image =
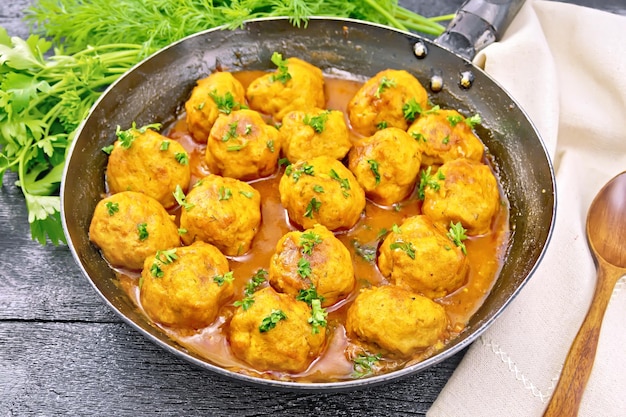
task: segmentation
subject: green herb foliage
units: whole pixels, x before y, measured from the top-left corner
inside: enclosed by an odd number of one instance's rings
[[[104,89],[145,55],[145,48],[140,45],[121,44],[89,47],[73,55],[66,55],[60,50],[51,50],[52,43],[33,34],[26,40],[9,36],[4,28],[0,28],[0,184],[7,170],[17,172],[17,183],[25,197],[32,238],[42,244],[49,242],[56,245],[65,241],[60,216],[60,200],[58,193],[67,150],[79,125]]]
[[[281,310],[273,309],[269,315],[262,319],[262,321],[259,327],[259,332],[263,333],[275,328],[278,323],[282,320],[286,320],[287,318],[286,314]]]
[[[277,16],[287,16],[296,27],[306,26],[308,16],[326,16],[347,17],[389,25],[400,29],[417,31],[437,36],[445,29],[438,21],[450,19],[452,16],[442,16],[429,19],[398,6],[398,0],[329,0],[312,2],[304,0],[211,0],[117,0],[113,3],[109,0],[36,0],[33,6],[27,10],[27,20],[57,42],[64,42],[71,51],[83,50],[89,45],[98,45],[130,42],[147,46],[154,51],[184,37],[203,30],[223,25],[231,29],[240,27],[246,19]]]

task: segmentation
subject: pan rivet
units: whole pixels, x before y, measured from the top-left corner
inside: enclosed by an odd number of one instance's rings
[[[430,89],[434,92],[438,92],[442,90],[444,81],[443,80],[442,76],[438,74],[435,74],[431,76],[430,81]]]
[[[469,89],[471,87],[474,80],[474,76],[472,72],[470,71],[465,71],[461,72],[460,86],[465,89]]]
[[[422,59],[426,57],[428,52],[426,45],[421,41],[418,41],[414,44],[413,49],[414,53],[417,58]]]

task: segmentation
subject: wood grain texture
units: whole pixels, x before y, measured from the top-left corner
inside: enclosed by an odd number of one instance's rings
[[[417,375],[383,386],[355,392],[319,394],[269,391],[236,383],[197,368],[160,349],[124,323],[106,306],[81,274],[67,247],[42,246],[31,240],[24,199],[19,189],[14,184],[17,176],[9,172],[0,187],[0,416],[140,416],[157,414],[167,416],[387,416],[424,416],[462,358],[463,352]],[[0,0],[0,24],[13,36],[28,37],[29,30],[21,19],[32,0]],[[427,16],[453,12],[463,0],[407,0],[399,2]],[[576,3],[591,1],[594,7],[602,8],[602,0],[575,0]],[[608,10],[616,0],[605,0]]]

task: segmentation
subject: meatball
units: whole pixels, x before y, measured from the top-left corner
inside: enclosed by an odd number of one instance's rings
[[[309,288],[315,289],[317,295],[322,297],[322,306],[329,306],[346,297],[353,290],[355,282],[353,265],[350,253],[340,240],[335,237],[327,228],[321,225],[316,226],[303,232],[295,231],[285,234],[276,245],[276,250],[270,261],[269,274],[269,282],[277,291],[286,293],[294,296],[302,296]]]
[[[347,312],[346,329],[348,336],[363,343],[372,350],[383,349],[386,354],[393,355],[404,358],[438,343],[443,343],[446,333],[448,321],[444,308],[430,299],[408,290],[394,285],[366,288],[361,291]]]
[[[202,242],[196,242],[189,246],[161,251],[145,259],[140,282],[140,301],[145,312],[154,322],[170,327],[189,329],[197,329],[205,327],[214,322],[222,305],[233,295],[233,276],[226,258],[215,246]]]
[[[220,114],[229,114],[233,111],[245,107],[245,89],[241,83],[229,72],[215,72],[207,77],[199,80],[193,89],[189,98],[185,103],[186,118],[186,122],[188,129],[194,140],[200,143],[206,143],[210,131],[213,125]]]
[[[427,92],[417,79],[405,70],[398,70],[388,69],[378,73],[363,84],[348,104],[348,111],[349,119],[354,130],[365,136],[370,136],[383,127],[395,127],[405,130],[418,114],[428,106],[428,97]]]
[[[134,127],[126,131],[118,132],[118,137],[110,154],[107,165],[106,178],[110,193],[118,193],[124,191],[135,191],[144,193],[158,200],[166,209],[177,205],[173,193],[178,185],[184,190],[188,189],[191,173],[189,162],[189,156],[181,144],[164,136],[149,128],[136,129]]]
[[[455,110],[436,110],[423,113],[409,128],[407,132],[416,139],[422,153],[422,163],[426,165],[441,164],[459,158],[465,158],[480,161],[484,153],[484,146],[482,142],[474,133],[471,127],[476,120],[472,118],[467,119]]]
[[[457,246],[448,236],[438,229],[429,218],[423,215],[417,215],[406,219],[400,227],[395,227],[387,236],[381,245],[377,262],[381,273],[397,285],[402,286],[431,298],[437,298],[442,297],[460,288],[466,281],[469,268],[468,260],[461,247]]]
[[[260,193],[247,183],[235,179],[222,177],[217,175],[208,175],[195,184],[185,198],[180,217],[180,225],[186,232],[181,235],[184,243],[188,245],[198,240],[213,244],[225,254],[229,256],[237,256],[246,253],[250,248],[254,237],[260,226],[261,219],[260,198]]]
[[[152,255],[157,251],[181,246],[177,227],[173,219],[158,201],[142,193],[130,191],[124,191],[112,195],[98,202],[91,220],[89,231],[89,238],[101,251],[104,257],[112,266],[138,270],[142,268],[145,258]]]
[[[246,109],[232,112],[228,115],[219,115],[208,137],[205,158],[208,168],[211,173],[246,181],[261,178],[276,172],[281,147],[278,131],[275,127],[266,124],[260,114],[255,111]]]
[[[278,121],[282,120],[284,115],[291,111],[296,110],[308,111],[317,108],[324,108],[326,103],[324,88],[324,78],[321,70],[309,63],[294,57],[283,60],[281,55],[275,53],[271,59],[278,67],[276,71],[262,76],[254,80],[248,87],[246,93],[250,108],[272,116]]]
[[[321,155],[325,155],[339,160],[343,159],[350,149],[352,145],[343,112],[335,110],[314,109],[308,112],[302,111],[293,111],[288,113],[283,117],[280,132],[283,153],[290,162],[294,163],[299,160],[308,159]]]
[[[350,171],[338,160],[325,156],[321,156],[308,160],[302,160],[287,167],[279,183],[279,191],[282,205],[286,208],[290,220],[305,228],[310,228],[318,223],[326,226],[329,230],[348,229],[357,223],[366,204],[364,192]]]
[[[311,309],[305,302],[297,300],[287,294],[277,293],[272,287],[266,287],[254,293],[254,303],[246,309],[238,308],[233,315],[229,328],[229,341],[233,354],[260,371],[299,372],[304,371],[320,353],[324,346],[326,338],[326,331],[314,331],[314,327],[308,322],[311,317]]]
[[[500,196],[497,181],[491,169],[486,165],[476,161],[465,159],[456,159],[442,165],[434,176],[437,180],[438,187],[425,187],[422,212],[429,217],[437,224],[447,227],[452,223],[460,222],[467,231],[468,235],[476,236],[489,232],[493,219],[500,207]]]
[[[349,161],[348,166],[365,192],[366,196],[376,203],[384,205],[392,205],[405,199],[414,189],[418,177],[421,161],[421,156],[418,145],[405,131],[397,128],[387,128],[376,132],[373,136],[365,138],[356,143],[349,153]]]

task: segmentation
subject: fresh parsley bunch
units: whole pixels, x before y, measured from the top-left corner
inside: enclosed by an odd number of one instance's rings
[[[72,55],[64,55],[61,50],[50,51],[52,44],[46,40],[34,35],[25,40],[18,37],[10,37],[4,28],[0,28],[0,185],[7,170],[17,172],[18,179],[17,184],[23,192],[28,212],[32,238],[43,244],[49,241],[55,245],[65,241],[60,216],[60,200],[58,193],[67,150],[77,128],[104,89],[139,60],[145,53],[142,45],[121,44],[91,47]]]

